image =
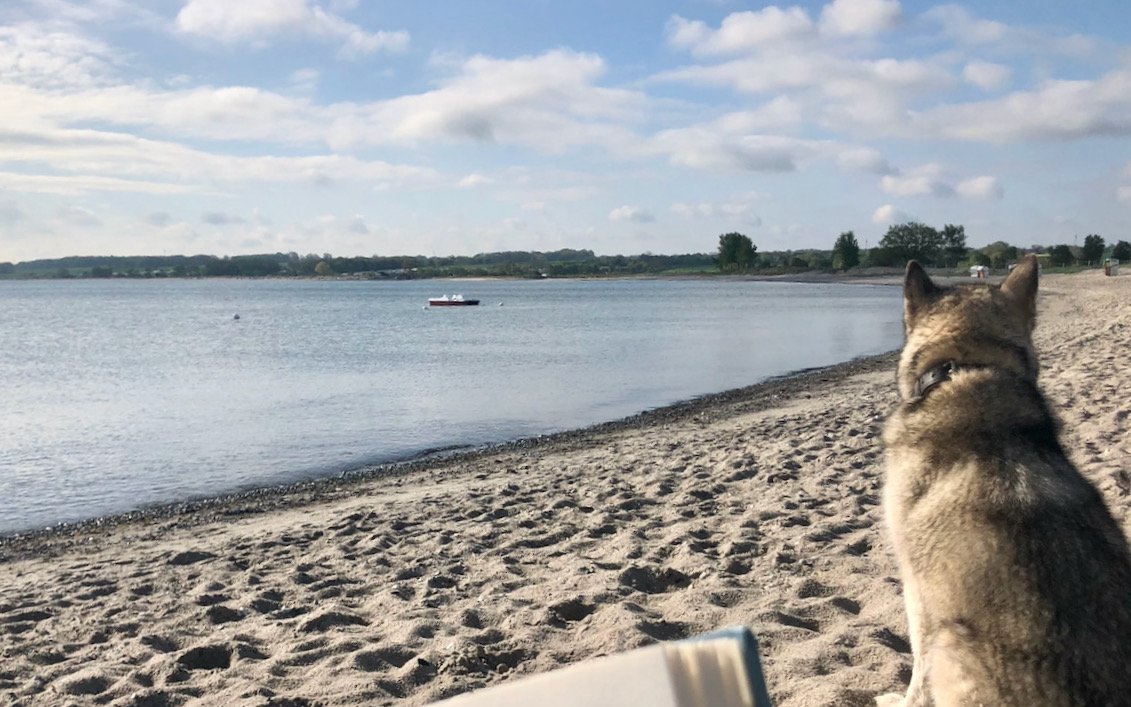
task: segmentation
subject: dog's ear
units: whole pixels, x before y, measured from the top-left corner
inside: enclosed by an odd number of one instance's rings
[[[1030,254],[1020,261],[1012,270],[1001,285],[1001,289],[1014,303],[1030,330],[1035,326],[1036,310],[1036,299],[1039,269],[1037,259],[1035,255]]]
[[[907,265],[904,282],[904,319],[905,331],[910,331],[916,318],[924,309],[932,298],[940,289],[931,280],[921,265],[916,260],[910,260]]]

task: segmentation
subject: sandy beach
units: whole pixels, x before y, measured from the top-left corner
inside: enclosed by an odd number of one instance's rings
[[[0,699],[6,705],[416,705],[592,657],[734,625],[750,625],[761,642],[771,695],[781,707],[868,705],[875,694],[899,690],[910,676],[910,656],[897,571],[882,528],[880,427],[896,402],[893,355],[885,355],[729,392],[598,427],[338,480],[245,494],[0,542]],[[1131,349],[1131,276],[1108,278],[1093,272],[1043,278],[1036,338],[1042,365],[1041,384],[1064,423],[1064,441],[1081,470],[1099,486],[1125,530],[1130,528],[1131,390],[1120,386]]]

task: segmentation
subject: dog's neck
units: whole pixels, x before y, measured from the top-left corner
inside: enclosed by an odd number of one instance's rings
[[[990,366],[980,364],[960,363],[954,360],[949,360],[933,367],[924,372],[916,381],[913,393],[915,399],[922,399],[934,388],[951,380],[953,373],[959,370],[985,369]]]
[[[969,454],[1011,459],[1009,449],[1018,445],[1058,450],[1062,454],[1057,436],[1058,422],[1051,413],[1035,381],[1025,374],[1006,365],[950,360],[932,367],[915,379],[911,397],[905,400],[890,419],[885,436],[887,449],[912,450],[936,460],[965,458]]]
[[[916,378],[911,391],[911,396],[907,402],[917,403],[923,401],[931,391],[952,380],[954,374],[963,371],[991,371],[1021,378],[1035,385],[1035,375],[1031,375],[1028,371],[1017,370],[1004,362],[997,362],[993,363],[965,361],[951,359],[940,363],[926,370]]]

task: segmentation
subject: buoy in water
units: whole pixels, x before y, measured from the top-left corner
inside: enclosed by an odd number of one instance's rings
[[[237,313],[233,315],[233,320],[238,320],[240,319],[240,315]]]

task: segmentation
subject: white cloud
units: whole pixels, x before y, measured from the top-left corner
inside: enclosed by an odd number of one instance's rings
[[[891,225],[893,224],[906,222],[910,219],[907,214],[897,209],[892,204],[886,204],[877,208],[874,212],[871,219],[873,224],[882,225]]]
[[[689,49],[695,54],[712,55],[742,52],[769,44],[792,41],[811,36],[814,32],[814,25],[806,11],[796,6],[784,9],[772,5],[757,11],[747,11],[732,13],[723,19],[718,30],[712,30],[700,21],[689,21],[677,15],[670,19],[668,25],[669,42],[672,46]]]
[[[242,224],[247,222],[242,217],[222,212],[207,212],[202,217],[202,221],[213,226],[222,226],[234,224]]]
[[[173,143],[139,138],[129,135],[90,130],[57,130],[41,129],[18,132],[0,130],[0,143],[4,144],[4,158],[9,165],[22,165],[23,173],[0,173],[0,187],[29,192],[77,194],[91,192],[129,192],[161,194],[182,193],[217,193],[221,186],[247,181],[308,183],[329,180],[426,184],[436,184],[439,180],[435,170],[374,160],[369,161],[346,155],[319,155],[292,157],[224,155],[197,150]],[[27,174],[32,169],[51,173]]]
[[[260,144],[271,141],[292,145],[325,142],[328,128],[339,109],[316,106],[307,98],[287,96],[258,88],[242,86],[215,88],[206,86],[183,90],[161,91],[144,84],[97,87],[67,92],[47,91],[0,83],[0,104],[6,107],[5,129],[28,123],[42,129],[43,125],[74,126],[94,123],[145,128],[149,134],[172,134],[181,139],[200,137],[229,142],[244,140]]]
[[[69,206],[60,209],[56,214],[59,220],[73,226],[79,226],[91,228],[97,227],[102,225],[101,219],[90,210],[79,206]]]
[[[999,200],[1005,195],[996,177],[983,175],[964,179],[955,184],[947,178],[941,166],[933,162],[901,173],[895,173],[884,176],[881,180],[881,189],[886,193],[896,196],[919,196],[948,197],[959,196],[966,199],[985,200]]]
[[[978,176],[959,182],[955,189],[958,195],[964,198],[986,200],[998,200],[1004,197],[1004,191],[994,176]]]
[[[662,72],[653,77],[655,81],[726,87],[744,93],[754,94],[794,91],[820,86],[831,77],[841,76],[845,74],[843,63],[835,57],[827,54],[808,52],[781,52],[766,56],[745,57],[709,65],[693,65]]]
[[[290,85],[292,90],[304,94],[312,94],[317,89],[321,74],[318,70],[311,68],[298,69],[290,75]]]
[[[984,90],[992,90],[1000,88],[1009,81],[1012,72],[1010,68],[1000,64],[985,62],[969,62],[963,68],[963,78],[970,83]]]
[[[842,42],[831,41],[815,42],[794,44],[785,50],[752,49],[749,54],[716,63],[698,63],[662,72],[650,78],[653,82],[676,83],[695,87],[718,86],[742,93],[769,96],[769,101],[759,109],[766,127],[815,123],[826,129],[840,132],[857,129],[882,133],[891,132],[908,123],[913,114],[908,108],[951,88],[955,82],[948,60],[941,55],[919,57],[862,56],[859,50]]]
[[[1007,25],[999,22],[976,18],[964,8],[958,5],[949,4],[936,6],[923,14],[924,19],[937,23],[948,37],[959,42],[970,44],[985,44],[998,43],[1006,39],[1010,31]]]
[[[945,70],[926,61],[916,59],[902,60],[883,58],[862,65],[871,76],[863,76],[864,79],[872,78],[882,85],[908,88],[914,90],[927,90],[946,86],[951,82]]]
[[[913,122],[915,132],[920,135],[961,140],[1002,143],[1023,140],[1058,140],[1131,135],[1131,68],[1120,68],[1090,80],[1060,80],[1048,81],[1033,90],[1015,92],[995,100],[941,106],[921,113]]]
[[[414,145],[429,141],[443,141],[518,144],[547,153],[557,153],[580,146],[597,146],[619,155],[639,149],[640,138],[625,125],[646,118],[650,101],[641,93],[595,85],[607,69],[601,57],[564,50],[554,50],[538,56],[504,60],[478,55],[461,61],[456,75],[443,81],[440,87],[424,93],[407,95],[357,108],[336,119],[330,127],[330,144],[337,149],[388,143]]]
[[[1122,186],[1117,189],[1117,198],[1120,202],[1127,203],[1131,203],[1131,186]]]
[[[116,52],[103,42],[59,29],[50,29],[32,24],[0,26],[0,84],[26,85],[49,90],[69,89],[78,90],[106,84],[113,75],[121,59]]]
[[[660,132],[651,140],[653,151],[667,155],[672,164],[695,169],[725,171],[784,172],[795,171],[801,163],[820,153],[825,148],[820,143],[785,136],[734,133],[726,131],[720,124],[716,123]]]
[[[691,21],[674,14],[668,21],[667,26],[668,41],[671,46],[683,49],[690,49],[702,45],[712,33],[709,28],[703,21]]]
[[[754,226],[760,226],[762,222],[759,216],[755,213],[753,201],[757,199],[758,195],[754,194],[744,197],[722,202],[701,202],[695,203],[677,202],[672,204],[671,209],[673,213],[689,218],[698,219],[721,220],[733,222],[739,222]]]
[[[960,45],[986,45],[999,52],[1005,51],[1034,54],[1082,57],[1096,53],[1099,44],[1094,39],[1077,34],[1050,33],[1023,26],[1011,26],[1001,22],[979,18],[963,7],[955,4],[935,6],[923,14],[922,18],[939,26],[945,37]]]
[[[890,174],[881,178],[881,187],[884,192],[896,196],[926,196],[947,197],[955,195],[955,188],[943,178],[941,166],[932,163],[918,167],[901,174]]]
[[[612,210],[608,215],[609,219],[615,221],[629,221],[637,223],[646,223],[655,221],[655,216],[648,211],[640,207],[629,205],[623,205]]]
[[[189,0],[176,15],[176,27],[185,33],[201,35],[222,41],[232,42],[261,35],[298,29],[311,18],[311,11],[305,0],[250,0],[243,2],[228,2],[224,0]]]
[[[462,188],[470,188],[492,184],[494,180],[484,175],[476,173],[472,173],[465,176],[458,181],[458,186]]]
[[[836,157],[840,168],[852,171],[857,171],[881,175],[891,175],[897,172],[883,156],[880,152],[871,148],[849,148],[840,152]]]
[[[354,216],[347,226],[347,230],[352,233],[360,235],[367,235],[371,232],[362,215],[354,215]]]
[[[567,183],[571,180],[552,175],[539,175],[538,179],[516,180],[517,184],[499,192],[495,195],[503,199],[531,207],[523,210],[541,210],[550,205],[562,203],[575,204],[589,200],[599,195],[601,191],[592,179],[580,178],[581,183]]]
[[[830,4],[825,6],[821,13],[820,23],[822,31],[837,35],[856,35],[871,36],[894,28],[902,17],[899,0],[834,0]]]
[[[54,23],[119,22],[127,22],[131,25],[142,24],[156,30],[162,26],[166,21],[159,13],[131,0],[34,0],[24,5],[38,6],[47,11]],[[18,3],[4,3],[8,5],[18,5]]]
[[[41,193],[72,196],[95,192],[147,193],[157,195],[205,193],[200,187],[146,180],[126,179],[97,175],[68,176],[64,175],[33,175],[22,172],[0,172],[0,189],[10,192]]]
[[[720,129],[729,133],[763,131],[798,125],[806,121],[807,106],[801,101],[789,96],[781,95],[762,105],[747,111],[738,111],[721,115],[716,122]]]
[[[928,21],[908,24],[908,43],[927,42],[940,49],[896,56],[889,46],[835,41],[834,31],[864,35],[889,29],[900,21],[900,6],[893,0],[838,0],[826,6],[820,20],[823,37],[801,31],[807,25],[798,20],[792,32],[782,29],[785,17],[807,18],[803,11],[789,12],[774,5],[754,13],[733,13],[715,27],[674,16],[668,25],[669,41],[676,47],[690,51],[699,61],[652,76],[653,82],[720,87],[741,93],[765,95],[776,113],[766,113],[765,129],[807,124],[860,137],[896,136],[1003,142],[1018,139],[1072,139],[1102,134],[1121,135],[1131,132],[1131,71],[1126,64],[1094,79],[1048,81],[993,102],[954,103],[948,92],[965,85],[998,92],[1013,82],[1016,69],[1004,61],[963,60],[971,45],[1000,57],[1037,56],[1044,62],[1060,54],[1100,56],[1084,38],[983,20],[958,5],[940,5],[922,15]],[[747,25],[762,27],[763,33],[734,31]],[[792,40],[785,50],[768,39]]]
[[[277,34],[303,35],[327,38],[342,42],[341,55],[351,57],[369,54],[382,50],[403,51],[409,45],[410,37],[407,31],[388,31],[368,32],[317,5],[311,5],[305,0],[243,0],[239,2],[228,0],[190,0],[177,14],[176,25],[180,31],[227,43],[243,41],[262,42]]]

